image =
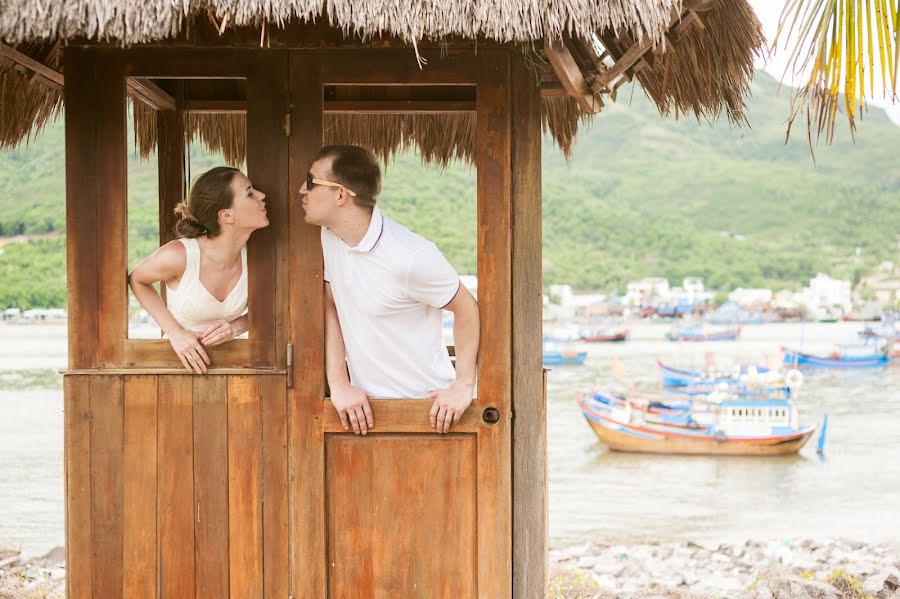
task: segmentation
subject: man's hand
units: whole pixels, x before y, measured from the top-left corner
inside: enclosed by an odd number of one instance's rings
[[[431,426],[441,433],[449,432],[451,425],[460,421],[462,415],[472,402],[473,385],[457,383],[451,388],[433,391],[427,397],[434,400],[430,413]]]
[[[180,328],[168,336],[173,349],[186,369],[191,372],[198,374],[206,373],[210,360],[199,340],[202,334],[190,331]]]
[[[368,431],[374,427],[374,420],[368,400],[368,396],[359,388],[346,384],[331,389],[331,400],[340,417],[345,430],[349,430],[351,424],[356,434],[366,435]]]

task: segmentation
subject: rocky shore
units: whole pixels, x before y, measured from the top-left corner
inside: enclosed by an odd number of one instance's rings
[[[550,580],[549,599],[710,599],[900,599],[900,545],[863,543],[845,540],[821,540],[798,539],[773,541],[750,540],[739,544],[677,543],[634,545],[607,545],[588,543],[550,552]],[[65,595],[64,549],[58,546],[42,557],[27,559],[15,549],[0,549],[0,599],[62,599]]]
[[[0,547],[0,599],[63,599],[65,595],[65,587],[66,571],[64,566],[65,554],[63,547],[55,547],[43,556],[29,559],[22,556],[18,549]]]
[[[749,540],[739,544],[677,543],[642,545],[606,545],[591,543],[551,551],[551,598],[567,599],[676,597],[683,598],[718,597],[732,599],[844,598],[900,599],[900,545],[866,543],[844,540],[795,539],[772,541]]]

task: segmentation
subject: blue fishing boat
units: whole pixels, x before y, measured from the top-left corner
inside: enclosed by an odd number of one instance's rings
[[[570,348],[565,344],[560,344],[555,342],[549,341],[545,338],[543,345],[543,363],[545,366],[554,365],[579,365],[583,364],[587,356],[587,351],[582,351],[574,350]]]
[[[728,341],[735,340],[740,333],[740,327],[715,332],[707,331],[699,323],[685,326],[675,327],[666,334],[666,338],[672,341],[690,341],[694,342],[707,341]]]
[[[785,365],[831,368],[867,368],[887,366],[892,358],[885,350],[874,344],[854,345],[839,345],[838,350],[827,356],[813,354],[791,349],[783,348]]]
[[[715,385],[722,383],[733,384],[740,381],[740,376],[750,374],[765,374],[771,371],[763,365],[753,366],[740,366],[736,372],[730,374],[706,372],[688,369],[680,369],[668,366],[657,359],[657,363],[661,378],[664,387],[683,387]]]
[[[583,414],[600,441],[615,451],[670,454],[771,456],[797,453],[814,433],[816,426],[800,425],[798,412],[789,397],[754,398],[750,399],[728,394],[720,394],[714,400],[711,396],[699,404],[695,399],[687,409],[668,407],[664,410],[653,410],[650,405],[642,406],[619,396],[601,392],[590,395],[580,395],[577,400]]]
[[[587,351],[577,351],[573,350],[567,351],[543,350],[543,364],[547,366],[554,365],[580,365],[584,363],[587,355]]]

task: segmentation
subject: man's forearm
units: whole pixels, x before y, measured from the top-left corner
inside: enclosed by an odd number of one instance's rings
[[[349,385],[350,383],[346,365],[346,353],[339,322],[336,314],[326,314],[326,377],[330,388],[333,389],[342,385]]]
[[[454,339],[456,354],[456,383],[472,386],[475,384],[476,363],[479,345],[479,317],[477,308],[466,314],[454,314]]]

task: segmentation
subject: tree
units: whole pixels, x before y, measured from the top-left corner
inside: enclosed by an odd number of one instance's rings
[[[845,112],[852,132],[855,132],[855,117],[865,106],[865,99],[876,95],[876,89],[881,89],[897,102],[897,77],[900,48],[898,33],[900,29],[900,0],[785,0],[773,48],[784,34],[790,51],[789,62],[795,73],[810,72],[806,83],[796,90],[787,132],[789,137],[794,119],[802,113],[806,116],[810,146],[814,128],[817,139],[824,132],[828,143],[832,141],[835,121],[842,95]],[[868,96],[866,92],[866,71],[868,71]]]

